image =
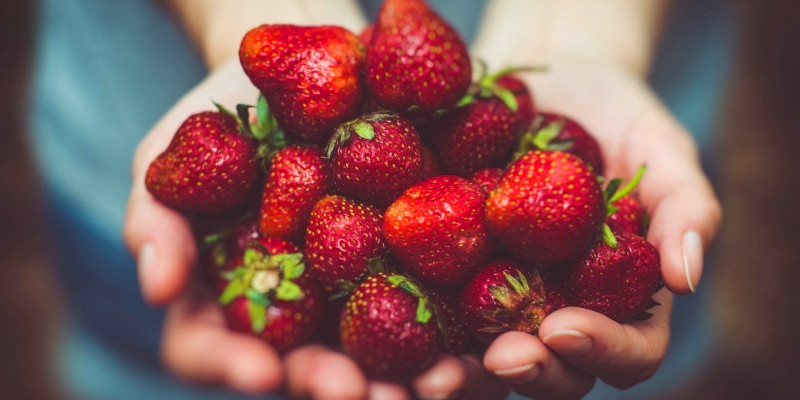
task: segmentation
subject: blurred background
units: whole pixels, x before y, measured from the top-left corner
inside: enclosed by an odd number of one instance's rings
[[[714,355],[690,384],[667,398],[698,399],[800,399],[800,341],[800,315],[794,295],[800,280],[800,208],[800,168],[798,162],[800,123],[800,2],[792,0],[751,1],[729,1],[735,22],[733,60],[725,82],[723,106],[714,128],[716,133],[710,158],[706,162],[713,174],[725,213],[725,221],[710,259],[714,266],[699,288],[711,297]],[[48,249],[52,244],[45,233],[48,221],[41,215],[42,204],[35,166],[29,153],[24,116],[35,31],[35,1],[0,1],[0,87],[4,93],[0,98],[0,275],[0,399],[59,399],[59,392],[54,380],[52,349],[63,310],[60,293],[49,268]],[[702,26],[702,19],[687,22]]]

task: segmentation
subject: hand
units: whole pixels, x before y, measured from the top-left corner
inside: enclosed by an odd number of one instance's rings
[[[231,108],[238,103],[252,103],[258,94],[239,67],[238,60],[233,60],[220,67],[178,102],[156,125],[141,142],[136,152],[133,168],[133,182],[125,225],[125,239],[129,248],[138,258],[138,273],[143,295],[150,304],[167,306],[167,315],[163,330],[161,354],[166,367],[174,374],[192,382],[223,385],[245,393],[259,393],[276,391],[282,388],[292,397],[322,399],[408,399],[411,395],[409,389],[422,398],[444,398],[456,392],[470,393],[470,398],[481,399],[503,398],[509,391],[493,377],[485,372],[476,358],[444,356],[431,368],[412,381],[409,388],[394,384],[369,381],[350,358],[320,345],[310,344],[291,351],[284,358],[262,341],[251,336],[228,331],[221,311],[209,289],[192,277],[197,251],[188,221],[179,213],[157,202],[144,187],[144,176],[150,162],[164,150],[183,119],[192,113],[212,108],[212,99]]]
[[[704,250],[714,239],[721,217],[721,209],[710,185],[700,168],[697,151],[691,137],[675,120],[640,78],[615,66],[584,61],[551,63],[549,72],[529,77],[538,106],[544,110],[559,112],[575,119],[599,140],[605,159],[607,176],[630,179],[640,165],[646,164],[648,169],[638,189],[641,200],[652,218],[647,239],[659,249],[664,283],[674,293],[693,293],[700,281]],[[655,316],[645,321],[619,324],[598,313],[578,308],[564,308],[545,318],[537,337],[517,332],[503,334],[491,345],[484,357],[484,366],[506,382],[518,393],[538,399],[579,399],[593,387],[596,377],[615,387],[627,388],[647,379],[655,372],[664,355],[669,337],[669,318],[673,295],[664,288],[655,298],[662,305],[650,310]]]

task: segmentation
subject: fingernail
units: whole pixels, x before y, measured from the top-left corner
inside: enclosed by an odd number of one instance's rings
[[[521,384],[530,382],[536,379],[540,373],[540,367],[535,363],[512,368],[498,370],[494,371],[494,374],[503,379],[512,383]]]
[[[683,237],[682,248],[684,268],[688,287],[694,293],[698,284],[702,272],[703,254],[702,242],[699,234],[692,230],[688,230]]]
[[[565,356],[579,358],[587,355],[591,352],[593,345],[592,340],[584,333],[574,330],[561,330],[553,333],[544,338],[543,341],[547,346],[552,348],[557,352]]]
[[[153,276],[156,272],[155,269],[155,246],[150,242],[146,242],[140,249],[138,256],[138,273],[140,284],[143,289],[149,286],[148,282],[153,280]]]

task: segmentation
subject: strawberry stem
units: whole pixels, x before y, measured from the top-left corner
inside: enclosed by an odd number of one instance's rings
[[[618,246],[618,242],[610,227],[607,223],[604,223],[602,227],[602,239],[604,243],[611,247],[616,249]]]
[[[638,168],[634,176],[629,183],[617,191],[610,197],[609,202],[614,202],[631,193],[637,186],[641,180],[643,176],[646,171],[646,165],[644,164]]]

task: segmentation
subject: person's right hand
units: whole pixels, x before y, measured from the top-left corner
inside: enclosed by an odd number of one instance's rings
[[[351,358],[320,345],[310,344],[295,349],[283,357],[262,341],[252,336],[228,330],[220,307],[216,304],[213,294],[193,272],[198,254],[189,223],[181,214],[157,202],[145,188],[144,177],[150,162],[165,149],[181,122],[190,114],[212,108],[211,99],[230,108],[237,103],[253,103],[258,92],[250,83],[236,60],[231,60],[214,71],[202,82],[176,103],[144,138],[136,150],[133,168],[133,184],[129,200],[124,234],[127,245],[138,260],[138,272],[143,297],[151,304],[168,308],[163,330],[161,354],[167,369],[181,378],[196,383],[222,385],[241,392],[254,394],[282,390],[294,398],[333,399],[410,399],[412,392],[421,399],[445,399],[456,393],[470,393],[465,399],[497,399],[505,397],[507,389],[481,367],[480,361],[473,357],[442,356],[438,363],[418,377],[407,387],[401,385],[368,380]]]

